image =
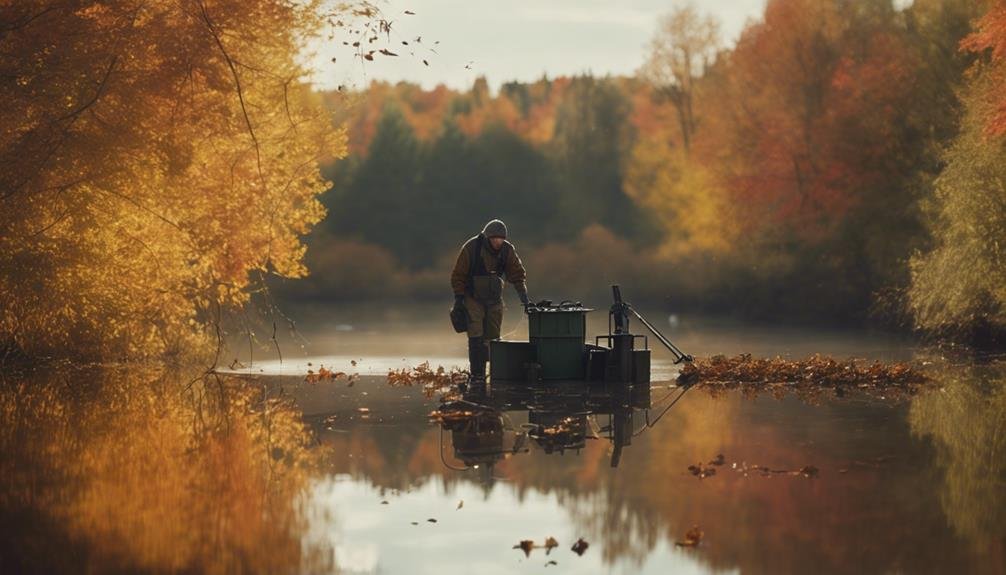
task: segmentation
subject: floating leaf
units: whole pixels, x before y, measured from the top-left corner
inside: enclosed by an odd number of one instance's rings
[[[703,536],[703,533],[696,524],[693,527],[687,531],[683,541],[677,541],[675,545],[685,547],[693,547],[698,546]]]
[[[701,464],[687,466],[688,470],[692,475],[702,479],[716,474],[716,469],[713,467],[706,467]]]
[[[513,546],[513,549],[520,549],[524,552],[526,557],[529,557],[531,551],[534,549],[535,545],[532,540],[521,540],[518,544]]]
[[[589,543],[582,538],[578,538],[578,539],[570,549],[578,555],[578,556],[582,556],[589,546]]]

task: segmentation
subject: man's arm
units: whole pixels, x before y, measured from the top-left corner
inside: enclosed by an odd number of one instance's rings
[[[513,284],[522,302],[527,302],[526,270],[514,246],[511,244],[505,268],[506,270],[507,281]]]
[[[462,247],[458,255],[451,277],[451,283],[453,291],[455,295],[464,295],[466,290],[470,268],[470,261],[469,246],[470,242],[466,242]]]

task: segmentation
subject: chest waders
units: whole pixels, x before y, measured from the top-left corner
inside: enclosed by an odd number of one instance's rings
[[[469,337],[469,353],[470,371],[473,382],[484,382],[486,363],[489,359],[488,346],[488,339],[498,336],[497,329],[489,329],[491,321],[495,327],[501,321],[501,317],[490,317],[494,314],[501,315],[502,295],[504,283],[503,277],[510,248],[505,242],[495,260],[495,269],[488,271],[483,251],[486,237],[479,235],[472,250],[469,271],[469,280],[465,291],[474,302],[477,313],[470,313],[472,321],[482,321],[481,337]]]

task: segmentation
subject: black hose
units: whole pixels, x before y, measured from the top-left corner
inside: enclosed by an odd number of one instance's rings
[[[627,306],[632,312],[654,336],[673,353],[676,359],[675,364],[685,361],[690,362],[694,361],[693,356],[684,353],[678,348],[668,339],[661,333],[637,311],[630,306]]]

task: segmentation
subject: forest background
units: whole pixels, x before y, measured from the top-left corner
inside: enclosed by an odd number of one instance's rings
[[[495,93],[483,77],[466,91],[375,82],[358,94],[338,90],[324,94],[336,124],[348,126],[349,156],[323,168],[335,186],[323,197],[330,214],[309,239],[308,261],[314,275],[285,291],[320,300],[391,298],[444,299],[448,274],[460,244],[494,216],[505,220],[529,270],[532,296],[605,302],[608,283],[628,285],[635,299],[661,303],[671,310],[692,310],[764,320],[930,328],[986,338],[1002,318],[998,242],[1002,235],[1004,188],[989,178],[1001,173],[1001,126],[990,119],[987,105],[1001,89],[978,57],[994,43],[1003,8],[981,2],[920,0],[901,10],[888,1],[773,0],[760,20],[748,23],[735,46],[723,48],[718,23],[690,5],[677,8],[657,23],[648,58],[635,77],[561,77],[503,84]]]

